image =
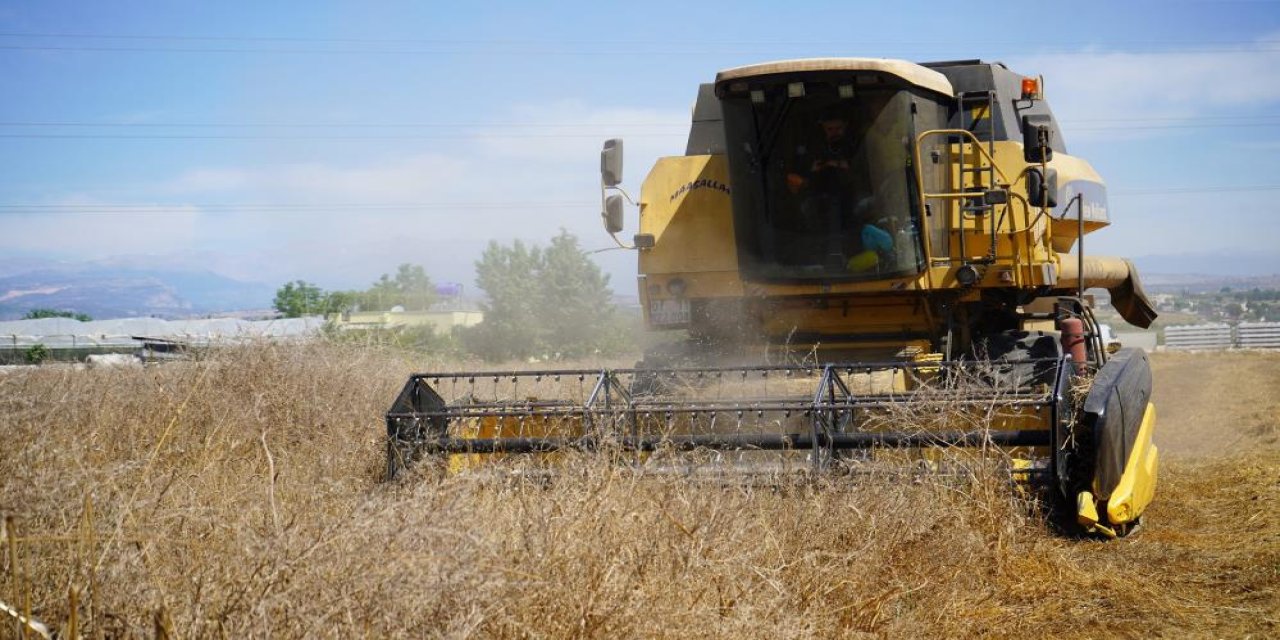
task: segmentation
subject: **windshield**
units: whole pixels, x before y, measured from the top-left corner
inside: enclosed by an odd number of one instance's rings
[[[721,88],[741,267],[746,277],[765,280],[821,279],[830,280],[872,279],[919,272],[924,265],[919,234],[918,202],[910,159],[915,129],[913,99],[930,105],[931,120],[938,117],[938,103],[920,99],[908,88],[886,85],[880,76],[852,77],[847,74],[822,80],[755,82],[736,82]]]

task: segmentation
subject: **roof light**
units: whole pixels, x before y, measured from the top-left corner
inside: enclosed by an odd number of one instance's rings
[[[838,86],[838,94],[840,98],[845,99],[851,99],[854,95],[854,87],[850,84],[843,84]]]
[[[1022,99],[1027,100],[1033,100],[1041,98],[1039,82],[1037,78],[1022,78],[1021,85]]]
[[[760,104],[765,102],[765,95],[764,91],[759,89],[755,89],[750,91],[750,98],[753,103]]]
[[[789,97],[794,98],[804,97],[805,93],[804,83],[800,82],[792,82],[794,83],[789,83],[787,89]]]

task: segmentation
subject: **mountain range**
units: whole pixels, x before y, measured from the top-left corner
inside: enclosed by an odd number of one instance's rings
[[[199,267],[133,260],[110,260],[70,263],[29,259],[0,259],[0,320],[16,319],[33,309],[53,309],[84,313],[94,318],[143,317],[178,318],[237,310],[270,308],[275,288],[262,283],[240,281]]]
[[[0,320],[17,319],[32,309],[45,308],[85,313],[94,318],[141,317],[181,318],[238,311],[269,309],[276,286],[226,276],[205,265],[217,263],[217,256],[188,254],[163,256],[122,256],[83,262],[56,261],[37,257],[0,257]],[[1272,252],[1212,252],[1140,256],[1134,259],[1148,292],[1211,291],[1222,287],[1243,288],[1280,288],[1280,251]],[[619,296],[630,296],[633,292],[624,288],[616,291]]]

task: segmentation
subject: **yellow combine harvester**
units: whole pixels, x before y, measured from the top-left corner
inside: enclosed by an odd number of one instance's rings
[[[1083,529],[1113,535],[1131,529],[1153,497],[1157,463],[1150,369],[1144,352],[1104,346],[1085,290],[1104,287],[1124,320],[1145,328],[1156,318],[1130,262],[1083,254],[1083,236],[1109,224],[1105,185],[1087,161],[1069,155],[1039,80],[978,60],[918,64],[887,59],[827,58],[776,62],[729,69],[700,87],[685,155],[659,159],[640,188],[638,234],[639,293],[649,329],[683,331],[687,338],[650,353],[633,370],[525,371],[413,375],[387,416],[389,476],[423,455],[436,457],[455,470],[488,464],[511,454],[606,448],[642,465],[658,468],[849,469],[901,449],[998,445],[1008,451],[1014,476],[1038,481],[1072,510]],[[622,230],[621,140],[609,140],[601,155],[604,221],[613,237]]]

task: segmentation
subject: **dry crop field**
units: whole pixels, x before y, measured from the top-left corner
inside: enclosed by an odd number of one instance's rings
[[[442,366],[383,351],[321,344],[223,351],[207,361],[118,370],[25,369],[0,373],[0,510],[11,516],[19,541],[6,541],[0,598],[67,635],[72,623],[84,637],[951,637],[1024,635],[1087,637],[1277,637],[1280,627],[1280,354],[1156,354],[1153,358],[1163,460],[1161,486],[1146,527],[1132,538],[1107,543],[1056,536],[1003,481],[976,475],[964,482],[858,482],[836,479],[778,487],[714,486],[671,478],[637,477],[624,470],[582,459],[551,484],[419,475],[381,484],[383,413],[409,372]],[[0,638],[19,633],[9,617],[0,613]],[[11,579],[14,548],[24,582]]]

